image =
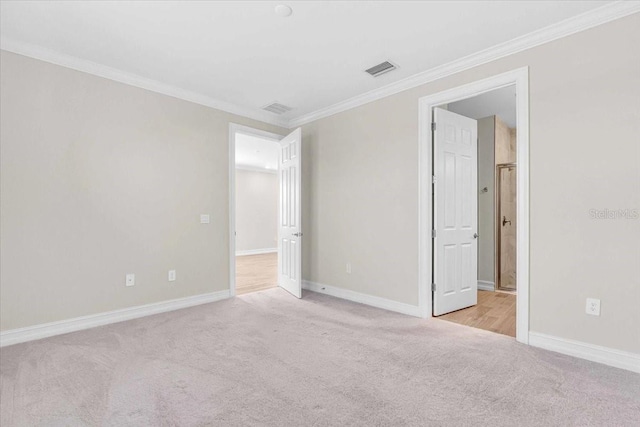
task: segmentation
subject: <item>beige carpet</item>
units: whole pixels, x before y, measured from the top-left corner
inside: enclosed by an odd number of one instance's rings
[[[439,320],[425,321],[308,292],[298,301],[278,288],[229,300],[0,349],[1,426],[207,426],[347,426],[479,426],[640,426],[640,375],[518,344],[512,338]]]

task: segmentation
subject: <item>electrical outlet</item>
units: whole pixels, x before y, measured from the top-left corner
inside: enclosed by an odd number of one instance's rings
[[[347,274],[351,274],[352,270],[351,268],[351,264],[350,262],[346,264],[346,272]]]
[[[168,273],[168,281],[170,281],[171,282],[176,280],[176,270],[169,270]]]
[[[201,214],[200,217],[200,223],[203,224],[209,224],[210,222],[210,215],[208,214]]]
[[[126,274],[126,277],[125,284],[127,287],[134,286],[135,284],[135,274]]]
[[[600,314],[600,301],[599,299],[587,298],[586,303],[586,314],[597,316],[601,315]]]

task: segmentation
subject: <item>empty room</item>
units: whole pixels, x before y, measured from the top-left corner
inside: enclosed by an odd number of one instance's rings
[[[0,426],[640,426],[640,11],[640,1],[0,1]]]

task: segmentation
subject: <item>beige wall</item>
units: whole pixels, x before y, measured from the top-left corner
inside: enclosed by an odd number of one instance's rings
[[[495,116],[478,119],[478,189],[487,188],[487,193],[478,192],[478,280],[494,282],[495,276],[495,197],[495,166],[494,143]]]
[[[531,331],[640,353],[640,220],[594,220],[589,209],[640,208],[640,61],[635,47],[640,44],[640,13],[303,126],[304,182],[304,278],[410,304],[417,304],[418,234],[418,98],[522,66],[530,66]],[[0,95],[0,324],[4,330],[228,288],[228,123],[232,121],[280,133],[284,130],[215,110],[2,51]],[[583,314],[587,296],[602,299],[602,314],[599,318]],[[124,288],[124,273],[136,272],[137,286]],[[178,281],[170,284],[165,280],[168,268],[178,269]],[[199,213],[211,213],[211,225],[202,225],[197,221]],[[345,262],[352,262],[353,274],[345,274]]]
[[[1,195],[0,214],[0,328],[5,330],[149,303],[228,289],[228,123],[235,122],[282,134],[281,129],[205,107],[3,51],[1,55],[0,118]],[[127,288],[123,285],[126,273],[136,273],[136,286]],[[169,269],[177,269],[177,282],[168,283],[166,276]],[[199,224],[200,213],[210,213],[211,224]]]
[[[640,14],[636,14],[314,122],[303,127],[306,202],[304,209],[304,279],[410,304],[418,305],[418,98],[523,66],[530,66],[530,330],[640,354],[640,220],[593,220],[589,209],[640,208],[640,61],[636,47],[640,44]],[[601,317],[585,315],[585,300],[588,296],[602,299]],[[345,274],[345,262],[352,262],[353,274]]]
[[[279,193],[278,173],[273,173],[236,169],[236,252],[252,250],[277,248],[277,236]]]

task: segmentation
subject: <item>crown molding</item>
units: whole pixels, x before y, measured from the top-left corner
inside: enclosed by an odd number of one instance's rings
[[[0,49],[76,70],[147,90],[223,111],[240,116],[287,128],[288,122],[267,112],[239,106],[174,86],[108,66],[55,51],[50,49],[4,37],[0,41]]]
[[[640,12],[640,1],[617,1],[602,6],[500,44],[409,77],[382,87],[351,98],[328,107],[291,119],[288,124],[289,129],[297,127],[395,94],[460,72],[541,45],[606,23],[635,13]]]
[[[80,71],[191,102],[266,123],[291,129],[395,94],[534,47],[577,33],[632,14],[640,12],[640,1],[616,1],[506,42],[406,78],[401,80],[304,115],[287,120],[259,110],[239,106],[131,73],[34,45],[3,37],[0,41],[0,49]]]

